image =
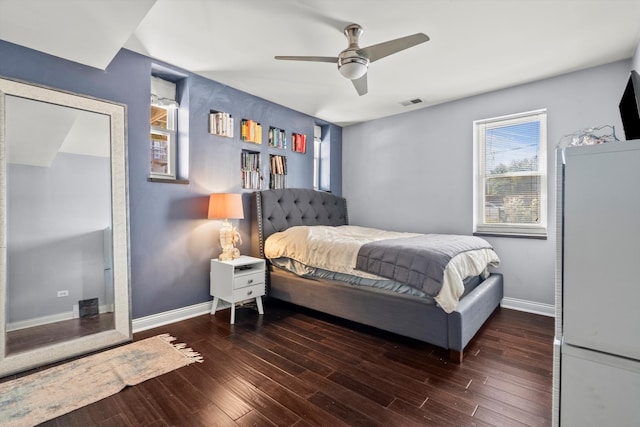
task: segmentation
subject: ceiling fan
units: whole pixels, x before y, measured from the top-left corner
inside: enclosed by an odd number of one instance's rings
[[[362,27],[357,24],[350,24],[344,28],[344,33],[348,40],[349,46],[336,57],[312,56],[274,56],[278,60],[288,60],[322,62],[337,63],[338,69],[342,76],[351,80],[357,92],[361,96],[367,93],[367,72],[369,64],[382,58],[425,42],[429,40],[428,36],[422,33],[418,33],[384,42],[364,48],[360,48],[358,44],[359,38],[363,31]]]

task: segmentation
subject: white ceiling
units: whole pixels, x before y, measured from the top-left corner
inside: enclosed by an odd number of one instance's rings
[[[150,56],[293,109],[344,126],[386,116],[632,57],[640,38],[640,0],[245,0],[0,0],[0,38],[9,41],[100,68],[122,47]],[[432,40],[371,64],[368,73],[369,93],[360,98],[349,81],[342,77],[334,64],[273,60],[274,55],[302,55],[335,56],[348,45],[341,29],[349,23],[359,23],[364,29],[359,46],[364,47],[418,32],[426,33]],[[419,97],[424,103],[405,107],[399,103]]]
[[[50,167],[59,152],[82,155],[105,157],[110,157],[110,123],[109,116],[101,114],[15,96],[5,96],[5,112],[7,153],[7,163],[44,167]]]
[[[105,69],[155,2],[154,0],[0,0],[0,39],[45,52],[70,60],[103,69]]]

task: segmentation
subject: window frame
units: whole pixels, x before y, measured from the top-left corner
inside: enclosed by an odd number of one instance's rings
[[[320,159],[321,141],[314,139],[313,172],[313,186],[314,190],[319,190],[320,180]]]
[[[322,134],[322,130],[321,125],[314,125],[314,129],[313,162],[313,190],[320,190],[320,182],[321,164]]]
[[[158,103],[151,102],[149,112],[152,106],[166,110],[167,118],[167,128],[152,126],[150,117],[149,163],[149,177],[157,179],[168,179],[175,180],[177,175],[176,172],[176,149],[177,141],[176,137],[177,119],[177,108],[172,105],[165,105]],[[167,173],[155,172],[152,170],[151,163],[153,160],[153,134],[163,135],[167,137]]]
[[[492,235],[514,237],[522,237],[546,239],[548,230],[548,192],[547,184],[548,180],[547,171],[547,109],[541,109],[532,111],[473,121],[473,142],[474,146],[473,159],[474,164],[473,181],[473,232],[477,235]],[[485,174],[486,130],[533,122],[540,122],[540,136],[538,154],[538,171],[527,173],[523,173],[527,176],[540,176],[540,181],[539,189],[540,219],[537,224],[515,223],[487,223],[485,217],[486,181],[487,175]],[[522,172],[510,172],[504,176],[524,176]]]

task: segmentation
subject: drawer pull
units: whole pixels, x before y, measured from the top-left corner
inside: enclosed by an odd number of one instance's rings
[[[253,292],[253,290],[252,290],[248,292],[247,295],[251,295]]]
[[[253,279],[250,279],[250,281],[249,279],[247,283],[249,284],[253,283]]]

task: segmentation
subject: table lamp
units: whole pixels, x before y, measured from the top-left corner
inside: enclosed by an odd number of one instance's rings
[[[244,219],[243,208],[241,194],[219,193],[210,195],[208,214],[208,219],[222,219],[224,220],[220,233],[220,241],[222,248],[222,254],[217,258],[221,261],[233,260],[240,256],[240,251],[235,246],[236,243],[242,243],[240,235],[236,229],[229,221],[229,219]]]

